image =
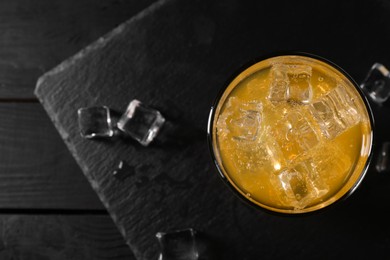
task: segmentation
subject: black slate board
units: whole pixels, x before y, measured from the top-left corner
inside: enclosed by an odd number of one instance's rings
[[[362,79],[373,62],[378,61],[390,64],[389,55],[385,56],[390,40],[383,32],[390,30],[390,20],[386,15],[390,10],[390,5],[385,1],[356,2],[272,1],[213,1],[168,0],[159,2],[40,78],[35,92],[80,166],[138,259],[157,259],[158,245],[154,237],[156,232],[192,227],[204,233],[213,242],[217,259],[278,259],[295,258],[304,259],[354,257],[362,258],[383,256],[390,244],[390,229],[387,223],[387,210],[381,206],[390,202],[390,195],[385,191],[390,184],[389,176],[377,174],[371,170],[361,188],[346,202],[320,214],[304,217],[292,218],[275,216],[249,208],[233,195],[219,179],[210,159],[205,132],[209,110],[214,97],[232,73],[252,59],[276,51],[297,50],[309,52],[326,57],[342,66],[358,80]],[[128,140],[97,141],[85,140],[79,137],[76,108],[97,105],[106,105],[118,112],[123,111],[130,100],[135,98],[160,110],[169,121],[156,142],[146,148]],[[122,180],[116,179],[111,173],[120,160],[124,160],[134,168],[136,174]]]

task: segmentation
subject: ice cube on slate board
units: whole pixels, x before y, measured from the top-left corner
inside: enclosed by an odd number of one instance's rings
[[[93,138],[99,138],[112,137],[114,133],[109,108],[105,106],[99,107],[90,107],[82,108],[78,109],[78,122],[81,136],[88,139]]]
[[[196,232],[191,228],[188,229],[175,231],[167,233],[162,232],[158,232],[156,235],[160,245],[161,251],[160,255],[158,259],[161,260],[199,260],[199,253],[196,244],[195,236]]]
[[[383,65],[379,63],[375,63],[371,68],[362,84],[360,85],[362,89],[366,90],[371,98],[376,102],[380,104],[384,102],[389,98],[390,94],[390,71]]]
[[[146,146],[150,144],[156,136],[165,121],[164,117],[162,116],[160,112],[152,108],[143,105],[140,101],[136,100],[132,100],[129,104],[127,108],[125,113],[120,118],[117,125],[118,129],[122,131],[137,141],[144,146]]]

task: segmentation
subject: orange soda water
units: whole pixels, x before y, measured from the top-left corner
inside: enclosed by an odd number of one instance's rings
[[[244,70],[230,82],[213,111],[213,116],[210,124],[212,139],[212,149],[219,169],[230,185],[247,200],[263,208],[280,213],[302,213],[314,211],[325,207],[345,196],[355,189],[365,174],[372,145],[372,122],[366,103],[350,78],[334,66],[319,59],[300,55],[287,55],[270,58],[259,62]]]

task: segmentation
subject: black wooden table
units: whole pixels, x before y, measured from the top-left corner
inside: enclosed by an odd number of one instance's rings
[[[220,89],[238,68],[252,59],[275,52],[295,49],[326,57],[340,65],[360,81],[374,62],[379,61],[388,64],[390,60],[386,54],[390,39],[384,32],[390,27],[387,16],[390,7],[383,1],[339,3],[331,1],[317,3],[310,1],[293,2],[289,1],[262,2],[251,0],[161,0],[41,77],[35,92],[62,137],[137,258],[141,260],[157,259],[159,248],[155,233],[193,227],[214,243],[215,253],[212,259],[277,259],[296,258],[303,259],[322,258],[381,257],[389,246],[390,229],[384,216],[386,203],[390,200],[386,187],[390,182],[389,175],[376,173],[371,167],[363,186],[348,201],[320,214],[306,217],[286,218],[271,215],[249,208],[235,197],[223,184],[216,173],[209,155],[205,131],[211,103]],[[159,138],[149,147],[145,148],[130,140],[118,138],[111,140],[87,140],[80,137],[77,121],[77,108],[104,104],[117,112],[124,111],[129,101],[135,98],[160,110],[172,126],[178,126],[182,131],[169,132],[169,128],[162,128],[169,138]],[[385,138],[389,120],[386,105],[376,112],[377,123],[376,136],[378,141]],[[129,177],[119,181],[112,173],[121,159],[130,166]],[[370,214],[364,215],[365,209],[371,209]]]
[[[147,6],[153,1],[80,1],[6,1],[0,2],[0,96],[3,119],[0,123],[2,155],[0,159],[0,202],[1,214],[0,259],[133,259],[132,254],[118,230],[72,157],[44,111],[33,95],[34,86],[39,76]],[[99,165],[83,171],[91,179],[98,177],[95,187],[125,238],[140,259],[156,259],[156,247],[155,232],[193,226],[215,240],[216,248],[230,248],[232,255],[220,252],[227,259],[257,259],[296,258],[300,259],[383,256],[390,246],[390,230],[387,224],[387,190],[390,183],[389,176],[371,171],[358,191],[343,206],[312,217],[290,219],[271,216],[246,207],[226,190],[214,174],[206,153],[193,154],[190,150],[202,151],[207,148],[199,132],[194,132],[195,142],[191,148],[178,146],[185,153],[176,152],[177,158],[161,158],[159,169],[152,160],[144,167],[139,167],[140,172],[148,173],[148,180],[130,191],[104,175]],[[377,61],[390,65],[390,59],[386,52],[390,41],[386,33],[390,26],[387,14],[390,10],[388,2],[380,0],[373,1],[368,4],[351,2],[318,4],[307,1],[297,4],[286,1],[265,2],[229,0],[225,1],[187,1],[188,5],[155,7],[156,14],[147,18],[147,23],[137,22],[152,13],[144,13],[127,33],[135,37],[122,39],[111,46],[120,46],[127,40],[137,52],[133,53],[127,49],[123,59],[117,59],[118,51],[110,52],[111,61],[125,64],[133,69],[127,74],[113,70],[119,87],[112,90],[120,94],[120,84],[134,76],[144,85],[164,80],[171,86],[177,83],[184,83],[195,74],[196,81],[188,82],[202,90],[201,83],[210,82],[221,84],[227,75],[256,54],[260,55],[279,50],[305,50],[327,57],[345,68],[356,80],[362,80],[368,68]],[[169,115],[179,119],[180,115],[171,111],[185,111],[185,105],[197,105],[183,90],[174,94],[183,99],[179,104],[169,103],[168,107],[160,100],[170,98],[162,93],[160,97],[149,90],[144,94],[135,88],[135,94],[146,97]],[[192,111],[190,118],[201,132],[205,124],[208,106],[217,90],[213,87],[201,104],[199,113]],[[180,160],[193,157],[191,164],[193,176],[186,178],[177,174],[183,171]],[[143,155],[149,152],[130,142],[128,147],[113,143],[128,155],[133,149]],[[142,203],[156,199],[156,194],[176,204],[166,205],[157,199],[144,209]],[[378,120],[381,141],[385,139],[387,120]],[[66,140],[77,151],[82,151],[82,139]],[[119,110],[125,107],[129,95],[110,105]],[[152,33],[172,39],[162,45],[153,40]],[[194,205],[185,204],[186,199],[200,193],[205,190]],[[179,199],[168,192],[170,186],[186,195]],[[92,166],[95,159],[81,157],[82,166]],[[165,164],[175,166],[175,170],[162,172]],[[109,101],[102,91],[96,100]],[[162,148],[158,146],[151,146],[158,157]],[[155,78],[149,80],[144,74],[156,72]],[[386,106],[377,110],[381,114],[389,114]],[[132,62],[143,60],[147,61],[137,68]],[[137,179],[128,178],[126,184],[136,184]],[[105,150],[106,144],[96,143],[95,147]],[[311,21],[313,25],[309,30],[303,21]],[[224,225],[218,226],[217,220],[225,217]],[[175,17],[178,13],[183,14],[179,24]],[[167,59],[168,53],[173,53],[176,60]],[[218,58],[211,63],[204,63],[213,57]],[[232,224],[232,230],[226,230],[226,224]],[[87,56],[85,64],[95,59]],[[160,71],[151,65],[162,65]],[[174,69],[175,75],[164,73]],[[198,158],[202,163],[197,165],[193,162]],[[246,30],[239,30],[244,25],[249,25]],[[202,180],[202,186],[192,186]],[[177,49],[175,40],[182,43]],[[136,198],[146,194],[142,201]],[[261,33],[257,31],[260,20]],[[110,192],[109,187],[119,188]],[[287,23],[289,30],[283,30]],[[80,98],[74,104],[81,104]]]
[[[83,0],[44,0],[40,1],[26,0],[1,0],[0,5],[0,112],[1,116],[0,125],[0,259],[133,259],[132,254],[121,235],[64,144],[49,118],[33,94],[37,79],[42,74],[148,6],[154,0],[134,1],[109,0],[105,1]]]

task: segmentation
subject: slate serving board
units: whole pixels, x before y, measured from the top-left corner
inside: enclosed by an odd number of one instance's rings
[[[275,216],[250,208],[232,194],[218,177],[211,160],[206,139],[207,118],[213,100],[228,78],[242,66],[257,57],[280,51],[293,50],[305,51],[326,57],[342,66],[360,81],[374,61],[390,62],[389,56],[383,56],[390,41],[381,31],[389,31],[390,22],[386,15],[390,10],[390,5],[387,1],[353,2],[316,2],[228,0],[224,1],[178,0],[162,0],[130,20],[40,78],[35,93],[44,107],[89,181],[138,259],[157,259],[159,247],[154,235],[158,232],[192,227],[203,233],[212,243],[214,251],[213,259],[274,259],[297,258],[301,259],[382,256],[390,245],[390,230],[384,205],[390,201],[386,189],[390,184],[389,176],[377,174],[371,169],[360,189],[348,201],[317,215],[294,218]],[[76,109],[87,106],[106,105],[117,113],[124,111],[129,101],[135,98],[160,110],[168,121],[158,139],[149,147],[142,147],[133,141],[121,139],[92,141],[79,137]],[[112,172],[121,159],[132,167],[126,179],[114,178]]]

